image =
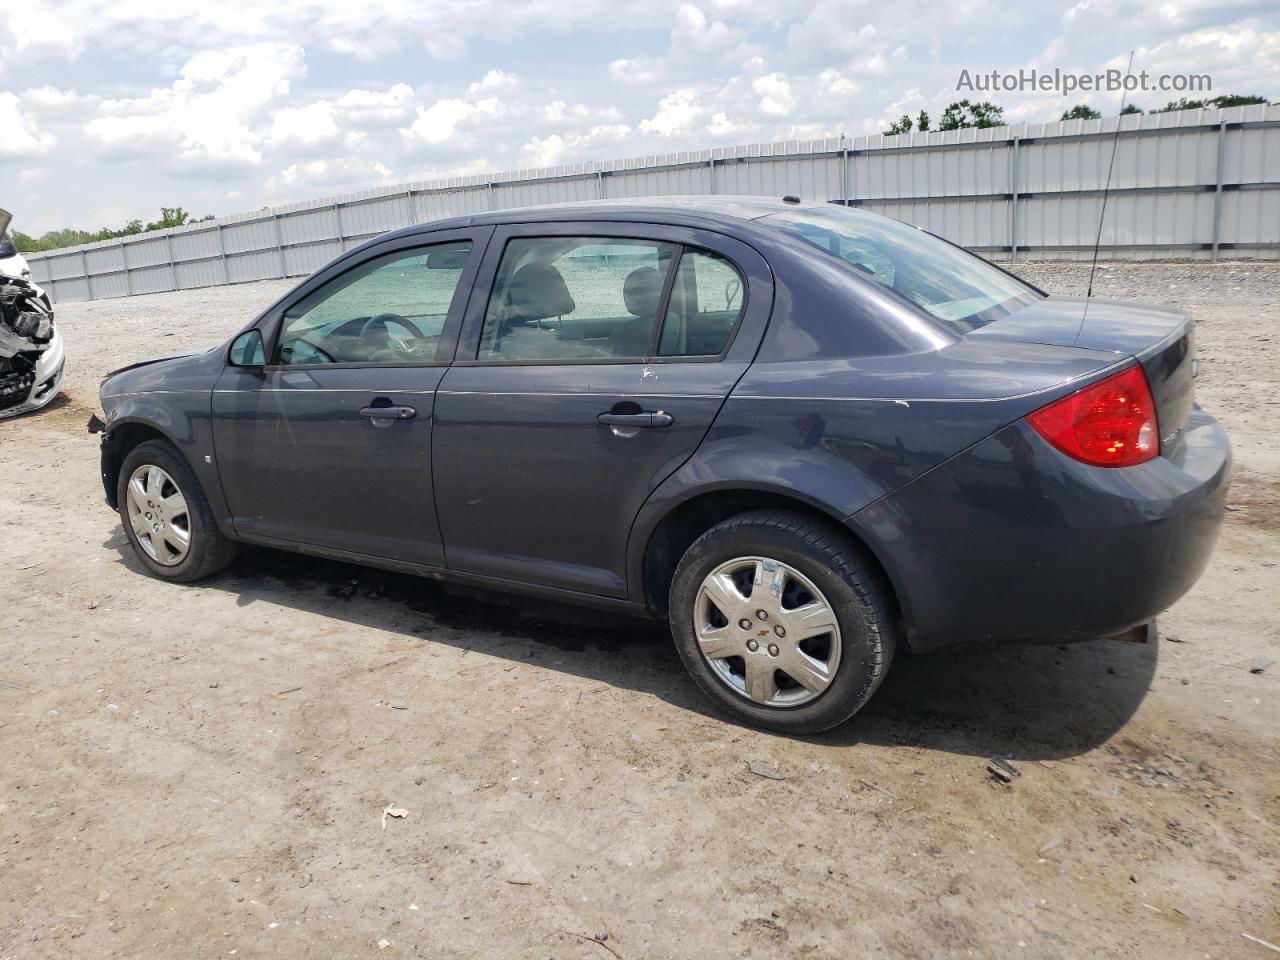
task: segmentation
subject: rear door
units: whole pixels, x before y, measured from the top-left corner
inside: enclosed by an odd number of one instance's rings
[[[753,358],[772,303],[772,283],[766,262],[748,246],[718,233],[646,224],[589,222],[508,226],[495,231],[471,302],[456,359],[437,392],[434,452],[437,506],[450,569],[607,596],[626,596],[625,557],[629,527],[650,492],[694,453],[727,395]]]
[[[448,231],[382,245],[305,283],[280,314],[267,322],[271,356],[265,369],[227,368],[213,392],[214,431],[219,474],[237,531],[248,536],[312,545],[357,554],[440,567],[443,555],[432,490],[431,438],[435,391],[453,354],[467,296],[491,228]]]

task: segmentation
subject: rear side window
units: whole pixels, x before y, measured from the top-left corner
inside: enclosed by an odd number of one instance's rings
[[[648,354],[668,273],[679,249],[673,244],[647,240],[557,237],[512,239],[506,247],[486,313],[478,357],[483,360],[531,361],[578,359],[642,359]]]
[[[717,356],[723,351],[740,317],[745,297],[744,281],[737,268],[716,254],[658,241],[591,237],[569,238],[514,238],[506,246],[486,313],[477,359],[528,362],[567,360],[639,360],[654,356]]]
[[[472,246],[469,240],[392,253],[372,259],[322,286],[286,311],[277,352],[279,364],[376,363],[393,365],[434,361],[440,335]]]
[[[745,296],[745,285],[741,274],[727,259],[709,252],[686,249],[681,257],[663,326],[658,351],[659,356],[717,356],[724,350],[742,313]]]

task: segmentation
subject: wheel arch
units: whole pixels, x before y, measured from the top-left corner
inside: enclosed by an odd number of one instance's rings
[[[101,474],[107,501],[114,510],[119,506],[117,493],[119,472],[125,459],[132,450],[143,443],[157,439],[167,441],[187,460],[174,438],[158,427],[151,421],[134,417],[115,422],[104,435],[101,454]]]
[[[840,517],[815,500],[798,491],[741,483],[701,490],[665,504],[665,509],[650,517],[639,537],[633,530],[633,546],[629,572],[638,587],[638,598],[652,616],[666,616],[668,589],[676,567],[684,553],[697,537],[718,523],[738,514],[758,509],[780,509],[809,516],[855,547],[876,576],[882,579],[898,619],[903,609],[896,582],[875,550],[844,523]]]

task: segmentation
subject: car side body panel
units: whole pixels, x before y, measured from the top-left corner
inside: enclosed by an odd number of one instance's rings
[[[1024,421],[1017,421],[851,517],[848,525],[880,557],[899,593],[911,647],[921,653],[967,643],[1066,641],[1114,636],[1153,619],[1182,595],[1202,573],[1216,541],[1231,472],[1231,452],[1223,429],[1211,416],[1197,408],[1176,453],[1133,467],[1114,469],[1081,464],[1054,449]]]
[[[219,346],[202,353],[161,359],[128,367],[109,376],[112,390],[102,395],[108,415],[104,432],[103,470],[109,469],[108,462],[119,462],[112,448],[112,437],[124,435],[123,427],[133,424],[154,429],[171,441],[186,459],[204,489],[223,534],[235,536],[215,461],[211,417],[211,388],[224,368],[225,352]],[[108,502],[115,507],[115,484],[104,474],[104,489]]]

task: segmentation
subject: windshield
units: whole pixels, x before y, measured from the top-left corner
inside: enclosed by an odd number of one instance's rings
[[[1007,315],[1040,298],[1038,291],[976,256],[909,225],[884,217],[833,207],[829,209],[799,209],[764,217],[762,221],[804,240],[844,261],[850,268],[887,287],[941,321],[966,332]]]

